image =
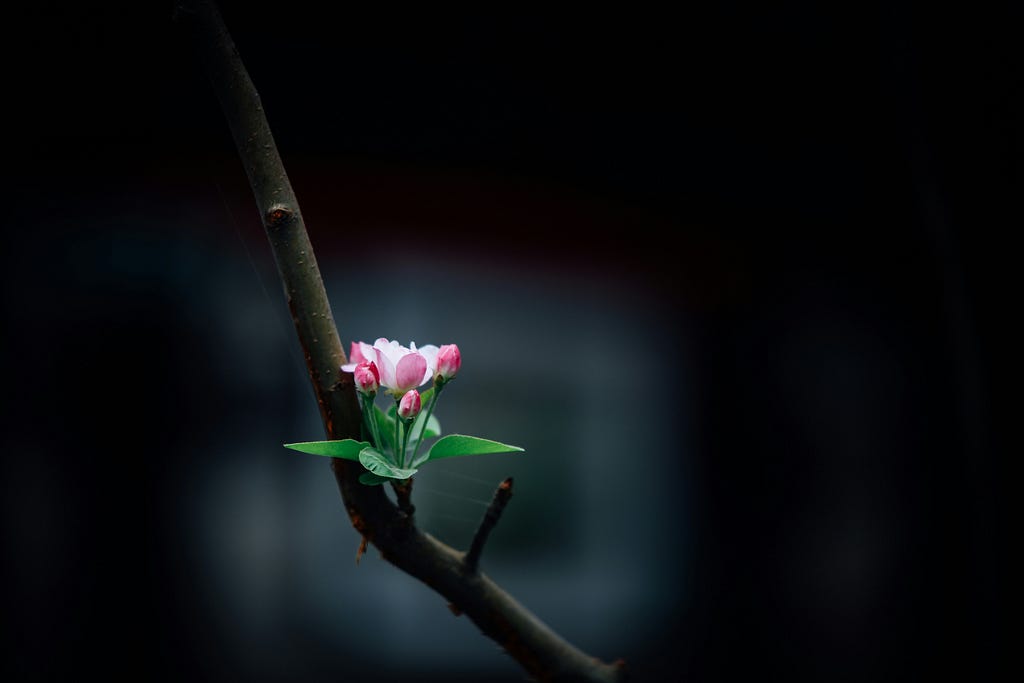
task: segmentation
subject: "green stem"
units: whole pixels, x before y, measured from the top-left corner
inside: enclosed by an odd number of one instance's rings
[[[376,417],[375,403],[372,396],[366,395],[362,395],[364,409],[363,414],[365,422],[374,441],[374,445],[379,451],[383,452],[384,448],[382,442]]]
[[[403,420],[403,439],[401,452],[402,454],[402,460],[400,465],[403,469],[407,467],[406,459],[405,459],[408,442],[409,432],[411,427],[414,422],[413,420],[407,421]]]
[[[394,454],[395,463],[398,467],[402,467],[404,460],[404,449],[401,445],[399,428],[400,418],[398,414],[399,403],[396,399],[395,425]]]
[[[415,447],[413,451],[411,462],[415,463],[417,455],[422,443],[428,423],[439,395],[444,385],[435,383],[434,392],[425,414],[422,418],[424,420],[422,429],[420,430]]]

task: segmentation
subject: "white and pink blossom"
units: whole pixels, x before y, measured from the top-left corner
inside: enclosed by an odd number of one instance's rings
[[[375,341],[373,347],[380,376],[380,384],[388,389],[395,395],[400,395],[423,384],[428,376],[428,366],[426,358],[418,351],[402,346],[396,341],[390,341],[385,338],[380,338]]]
[[[352,342],[348,363],[340,368],[346,372],[354,372],[357,365],[362,362],[374,362],[379,372],[379,384],[397,395],[428,382],[437,377],[446,381],[454,377],[461,365],[461,357],[458,347],[453,344],[440,347],[430,344],[419,347],[412,341],[408,347],[403,346],[397,341],[380,338],[371,345],[364,342]]]

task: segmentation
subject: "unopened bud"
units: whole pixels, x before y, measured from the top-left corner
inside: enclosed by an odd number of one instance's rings
[[[408,420],[414,418],[420,413],[421,407],[421,398],[419,392],[415,390],[410,390],[402,396],[397,409],[398,415],[403,419]]]
[[[375,362],[364,362],[357,364],[354,370],[354,378],[357,389],[360,393],[367,394],[375,394],[379,386],[380,376]]]
[[[461,366],[461,355],[458,346],[454,344],[450,344],[441,346],[437,354],[436,363],[436,377],[446,381],[455,377]]]

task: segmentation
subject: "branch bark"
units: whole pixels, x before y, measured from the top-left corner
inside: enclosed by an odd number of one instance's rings
[[[175,18],[184,25],[218,97],[247,174],[272,248],[288,304],[302,348],[328,439],[359,438],[361,416],[351,374],[339,371],[346,359],[300,209],[275,144],[258,95],[216,7],[209,0],[181,0]],[[484,575],[467,567],[463,554],[416,528],[410,515],[391,504],[382,487],[359,484],[360,464],[332,457],[331,464],[346,509],[355,529],[378,548],[385,559],[429,586],[448,599],[453,612],[466,614],[485,634],[496,641],[537,680],[557,682],[613,682],[627,679],[623,661],[609,665],[573,647]]]

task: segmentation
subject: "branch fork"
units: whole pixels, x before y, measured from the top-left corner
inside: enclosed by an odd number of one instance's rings
[[[216,7],[210,0],[181,0],[174,17],[186,30],[219,99],[248,178],[274,254],[289,309],[295,325],[328,439],[359,438],[362,418],[352,376],[339,370],[347,362],[305,224],[255,89]],[[495,640],[538,681],[615,683],[627,679],[622,660],[610,665],[577,650],[478,570],[481,551],[512,494],[511,478],[500,485],[467,553],[460,553],[417,528],[412,520],[411,483],[405,493],[397,493],[398,506],[390,502],[380,486],[364,486],[357,481],[363,467],[359,463],[332,458],[331,466],[352,524],[364,539],[375,545],[386,560],[429,586],[446,598],[453,613],[465,613],[487,636]]]

